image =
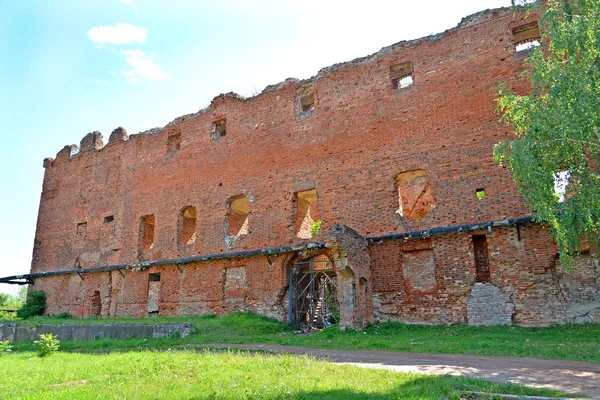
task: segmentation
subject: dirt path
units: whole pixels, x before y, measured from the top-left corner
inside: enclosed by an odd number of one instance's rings
[[[290,346],[251,344],[204,344],[197,347],[221,349],[233,349],[301,354],[308,354],[320,358],[325,358],[335,362],[363,367],[380,368],[403,372],[415,372],[427,374],[445,374],[457,376],[465,376],[501,382],[511,382],[528,386],[549,388],[575,394],[580,393],[600,399],[600,365],[589,363],[564,360],[546,360],[530,358],[506,357],[492,357],[464,355],[409,353],[363,350],[365,351],[353,351],[333,349],[319,349]]]

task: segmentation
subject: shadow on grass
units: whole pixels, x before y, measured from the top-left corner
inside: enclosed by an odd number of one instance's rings
[[[566,394],[546,389],[533,389],[511,384],[489,382],[466,378],[459,378],[447,376],[425,376],[414,378],[391,389],[377,392],[355,391],[350,389],[332,388],[328,390],[291,390],[283,393],[273,394],[264,394],[246,398],[275,399],[342,399],[346,400],[381,399],[458,399],[465,395],[475,392],[489,393],[489,395],[478,394],[476,399],[495,399],[497,394],[528,395],[554,397],[560,397]],[[202,400],[216,398],[210,394],[189,397],[190,400]],[[239,398],[237,394],[232,393],[231,397],[220,394],[219,398]]]

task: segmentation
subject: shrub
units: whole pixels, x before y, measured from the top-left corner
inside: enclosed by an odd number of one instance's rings
[[[72,319],[75,317],[71,314],[66,312],[64,312],[55,316],[56,319]]]
[[[39,346],[38,357],[45,357],[59,351],[59,347],[60,342],[56,336],[51,333],[47,334],[40,334],[40,339],[33,342]]]
[[[17,320],[16,313],[11,311],[8,311],[0,310],[0,321],[12,321]]]
[[[311,235],[314,236],[321,230],[322,225],[322,221],[321,220],[311,221]]]
[[[21,309],[17,311],[17,317],[23,319],[27,319],[36,316],[41,315],[47,306],[44,292],[40,290],[30,292],[25,304]]]
[[[12,350],[12,347],[14,346],[11,345],[9,340],[2,340],[4,341],[0,341],[0,353],[13,351]]]

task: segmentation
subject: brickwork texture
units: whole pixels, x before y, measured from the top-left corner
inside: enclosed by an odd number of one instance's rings
[[[121,264],[133,266],[128,269],[35,278],[34,288],[47,292],[49,314],[68,312],[76,316],[124,316],[220,314],[248,310],[283,320],[287,317],[290,262],[299,256],[293,252],[143,268],[143,262],[319,242],[333,243],[328,251],[338,268],[340,312],[348,325],[362,326],[373,321],[389,320],[433,324],[469,323],[538,325],[599,320],[600,308],[598,260],[593,250],[583,255],[573,272],[564,273],[556,261],[556,248],[543,225],[529,224],[416,239],[367,243],[361,237],[521,217],[530,214],[508,171],[492,162],[493,144],[511,138],[512,132],[494,112],[496,87],[501,80],[522,93],[529,88],[520,78],[525,55],[516,51],[515,28],[536,21],[507,9],[495,9],[468,16],[454,29],[425,38],[397,43],[367,57],[327,67],[309,80],[288,79],[247,100],[233,93],[218,95],[206,109],[178,118],[162,128],[128,136],[123,128],[116,128],[105,145],[99,132],[88,133],[78,146],[65,146],[54,159],[46,160],[31,272],[85,269]],[[329,232],[350,227],[348,239],[328,238]],[[473,235],[484,235],[478,242],[486,251],[475,249]]]

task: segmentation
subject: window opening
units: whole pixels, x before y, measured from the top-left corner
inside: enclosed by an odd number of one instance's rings
[[[149,276],[149,281],[152,282],[159,282],[161,277],[160,274],[161,273],[150,273]]]
[[[105,222],[103,223],[110,223],[114,221],[114,216],[112,215],[108,216],[105,216],[103,221]]]
[[[315,107],[315,98],[314,93],[310,93],[304,95],[300,97],[300,104],[301,112],[307,114],[305,113],[310,113],[314,111]]]
[[[491,280],[489,262],[488,256],[487,239],[486,235],[473,235],[472,237],[474,249],[476,272],[476,282],[482,282],[480,283],[490,282]]]
[[[222,119],[217,121],[213,122],[213,126],[212,131],[213,137],[218,138],[224,137],[226,134],[226,119]]]
[[[534,21],[524,25],[516,27],[512,29],[513,42],[515,43],[515,49],[517,53],[530,50],[531,49],[541,45],[540,39],[541,35],[539,29],[538,22]]]
[[[248,234],[249,228],[249,205],[247,197],[244,195],[238,195],[230,198],[228,202],[227,225],[227,236],[239,236]]]
[[[194,243],[196,238],[196,226],[197,222],[196,215],[196,208],[192,206],[188,206],[183,208],[181,212],[180,224],[179,235],[179,243],[183,245],[188,245]]]
[[[436,207],[432,189],[427,182],[427,173],[423,170],[415,170],[401,173],[396,176],[396,185],[398,192],[398,208],[395,212],[410,221],[419,220],[423,218]]]
[[[82,245],[85,241],[87,237],[87,224],[88,223],[84,222],[82,223],[78,223],[76,229],[76,236],[75,241],[76,245]]]
[[[296,234],[298,238],[308,239],[313,237],[313,225],[317,221],[319,221],[317,199],[317,192],[316,188],[311,190],[296,192],[297,211],[296,216]]]
[[[151,249],[154,245],[155,221],[154,215],[146,215],[141,218],[141,226],[142,230],[141,235],[141,246],[143,250]]]
[[[390,67],[390,77],[392,81],[392,85],[393,89],[402,89],[407,87],[413,84],[413,74],[412,65],[410,61],[395,65]]]
[[[181,144],[181,135],[182,134],[178,133],[177,134],[169,135],[168,138],[167,145],[167,149],[169,154],[173,154],[177,152],[180,148]]]
[[[485,190],[483,188],[480,188],[476,189],[476,196],[478,200],[482,200],[485,196]]]

